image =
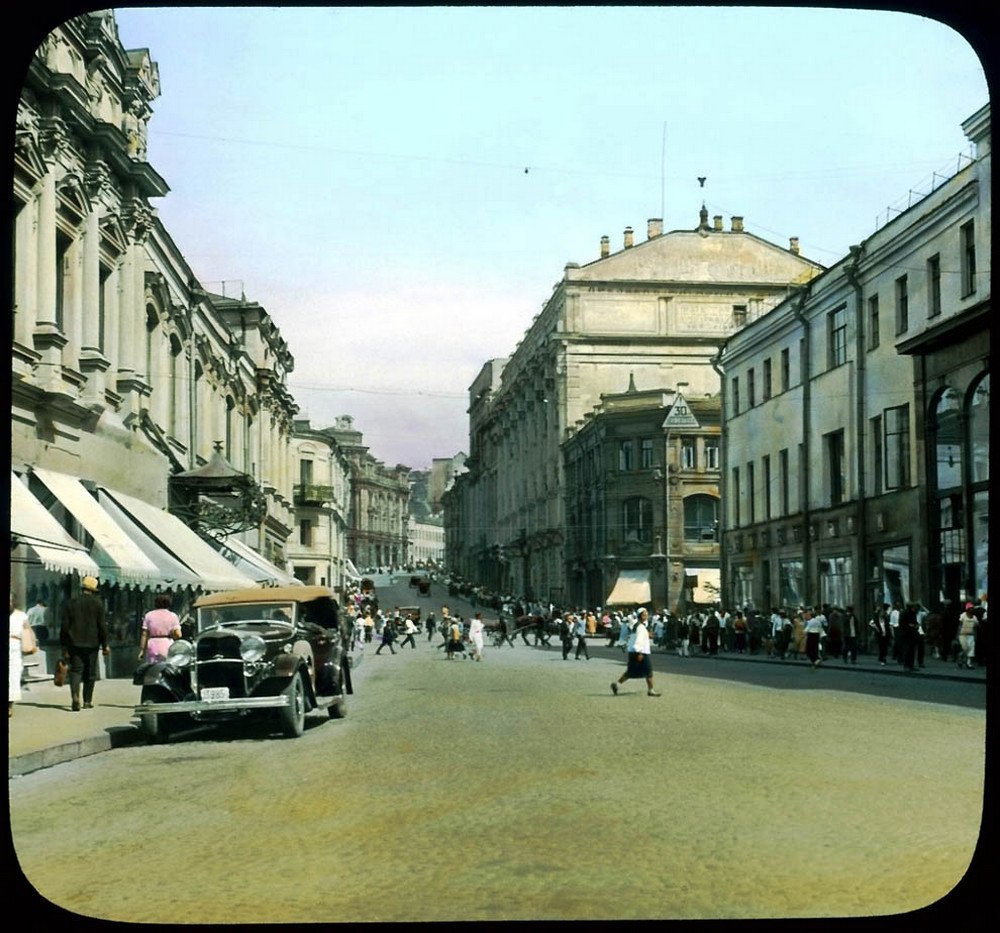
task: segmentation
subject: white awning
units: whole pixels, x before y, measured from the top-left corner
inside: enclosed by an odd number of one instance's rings
[[[619,573],[618,577],[611,592],[605,601],[605,605],[640,605],[649,604],[651,600],[650,571],[648,569],[636,570],[623,569]]]
[[[196,573],[203,588],[209,590],[241,589],[256,586],[256,580],[234,567],[205,541],[172,514],[140,499],[120,492],[102,487],[103,491],[121,507],[132,521],[138,524],[155,542]]]
[[[93,538],[95,543],[91,554],[100,569],[100,576],[119,584],[143,587],[158,584],[161,575],[158,569],[88,491],[77,477],[35,467],[33,472]]]
[[[721,572],[719,568],[695,568],[685,567],[685,577],[697,579],[692,589],[691,602],[696,604],[707,605],[719,602],[721,595]]]
[[[45,569],[60,573],[76,573],[82,576],[90,575],[100,578],[101,570],[82,545],[71,537],[12,471],[11,476],[10,507],[10,530],[17,543],[25,544],[32,549]]]
[[[98,495],[100,504],[116,521],[142,551],[159,569],[161,576],[157,583],[165,588],[196,588],[202,585],[201,579],[197,573],[162,547],[137,524],[129,516],[104,489],[99,489]]]
[[[358,581],[361,579],[361,575],[351,560],[348,557],[345,561],[345,568],[348,578],[354,581]]]
[[[230,563],[250,576],[259,583],[267,585],[287,586],[302,585],[302,581],[273,564],[251,547],[234,536],[229,536],[217,545],[219,552]]]

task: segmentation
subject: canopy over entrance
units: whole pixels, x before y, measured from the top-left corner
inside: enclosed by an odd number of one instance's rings
[[[641,605],[650,603],[651,599],[650,570],[646,569],[630,570],[624,569],[619,572],[618,577],[612,590],[605,602],[606,605]]]

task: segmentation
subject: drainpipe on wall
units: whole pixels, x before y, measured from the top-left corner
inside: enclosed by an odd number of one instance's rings
[[[805,305],[811,289],[808,283],[801,287],[794,311],[796,317],[803,329],[803,348],[800,357],[800,378],[802,385],[802,457],[800,461],[801,487],[800,491],[804,528],[803,541],[803,581],[804,599],[808,605],[816,605],[817,601],[809,597],[813,575],[811,565],[812,552],[810,532],[810,474],[811,388],[811,336],[809,324],[804,312]]]
[[[728,581],[728,567],[727,552],[724,542],[727,529],[726,485],[728,481],[726,452],[727,446],[725,439],[727,435],[726,425],[727,395],[724,374],[720,367],[721,359],[728,342],[728,339],[720,345],[716,354],[709,360],[720,381],[720,428],[721,434],[719,456],[720,479],[719,483],[720,499],[718,537],[720,564],[720,599],[723,606],[730,605]]]
[[[866,408],[866,326],[863,290],[858,271],[864,251],[864,244],[849,247],[851,260],[845,269],[845,274],[855,293],[856,319],[856,400],[856,441],[855,445],[857,488],[857,551],[858,555],[857,574],[854,581],[854,603],[856,612],[860,610],[866,613],[868,608],[865,601],[865,588],[868,577],[867,528],[867,491],[865,478],[867,413]]]

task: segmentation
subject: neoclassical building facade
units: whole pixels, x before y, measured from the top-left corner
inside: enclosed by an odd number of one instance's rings
[[[347,552],[349,558],[360,571],[374,567],[402,567],[409,562],[408,542],[409,500],[409,467],[399,464],[390,468],[374,457],[364,443],[362,433],[355,428],[351,416],[340,416],[328,430],[350,463],[350,501]]]
[[[106,10],[73,17],[49,34],[30,62],[18,106],[13,181],[11,466],[17,501],[12,493],[12,584],[25,599],[44,592],[53,608],[73,590],[75,573],[89,571],[99,577],[116,626],[129,628],[154,589],[178,594],[277,580],[283,574],[285,544],[294,525],[290,441],[296,406],[285,383],[294,361],[272,318],[255,302],[205,291],[157,216],[153,202],[167,194],[167,184],[146,160],[146,129],[159,88],[158,69],[147,50],[127,51],[120,45],[113,13]],[[247,514],[224,514],[210,493],[221,488],[246,492]],[[251,550],[261,561],[252,569],[221,550],[228,539]],[[81,555],[75,563],[59,560],[59,551]]]
[[[312,427],[307,419],[296,419],[292,441],[292,455],[297,467],[296,483],[294,488],[297,528],[289,540],[288,549],[289,563],[295,576],[305,584],[328,586],[340,593],[356,574],[348,559],[347,540],[348,536],[351,480],[349,459],[329,431]]]
[[[686,609],[713,603],[719,598],[720,574],[718,531],[719,497],[720,395],[692,398],[673,388],[638,389],[632,379],[626,392],[603,395],[601,402],[572,428],[563,446],[566,476],[566,538],[568,601],[573,606],[642,605],[683,614]]]
[[[719,392],[719,378],[712,361],[724,339],[784,297],[790,289],[822,272],[822,267],[800,255],[796,240],[785,249],[745,231],[740,217],[726,230],[719,216],[711,223],[703,206],[696,228],[662,233],[662,220],[649,220],[647,241],[636,244],[632,228],[626,228],[622,250],[612,253],[606,236],[602,241],[600,258],[582,266],[571,262],[509,358],[487,362],[469,391],[470,447],[466,473],[457,480],[447,499],[458,520],[447,519],[449,565],[482,583],[481,573],[492,572],[499,588],[529,598],[560,603],[567,599],[566,482],[561,447],[570,428],[601,402],[601,395],[620,392],[632,373],[639,385],[672,387],[683,381],[692,395],[705,396]]]
[[[991,184],[990,108],[988,104],[962,125],[976,152],[958,172],[855,247],[842,260],[729,340],[720,359],[725,374],[723,471],[726,483],[723,547],[725,597],[730,604],[757,606],[850,605],[867,614],[883,603],[919,602],[930,608],[985,599],[988,561],[990,326]]]

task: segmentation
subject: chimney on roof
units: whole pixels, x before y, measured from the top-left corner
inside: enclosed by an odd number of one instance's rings
[[[732,232],[743,232],[743,216],[732,216]]]
[[[632,248],[634,244],[634,235],[633,228],[630,226],[625,228],[624,233],[624,248],[627,249]]]
[[[659,218],[652,218],[647,221],[647,239],[653,239],[662,235],[663,231],[663,221]]]
[[[790,244],[789,248],[792,253],[798,255],[800,254],[799,237],[790,237]]]
[[[601,237],[600,246],[600,257],[603,259],[608,257],[610,252],[609,237],[606,235]]]
[[[723,217],[720,215],[716,215],[713,217],[714,229],[717,231],[723,231]]]

